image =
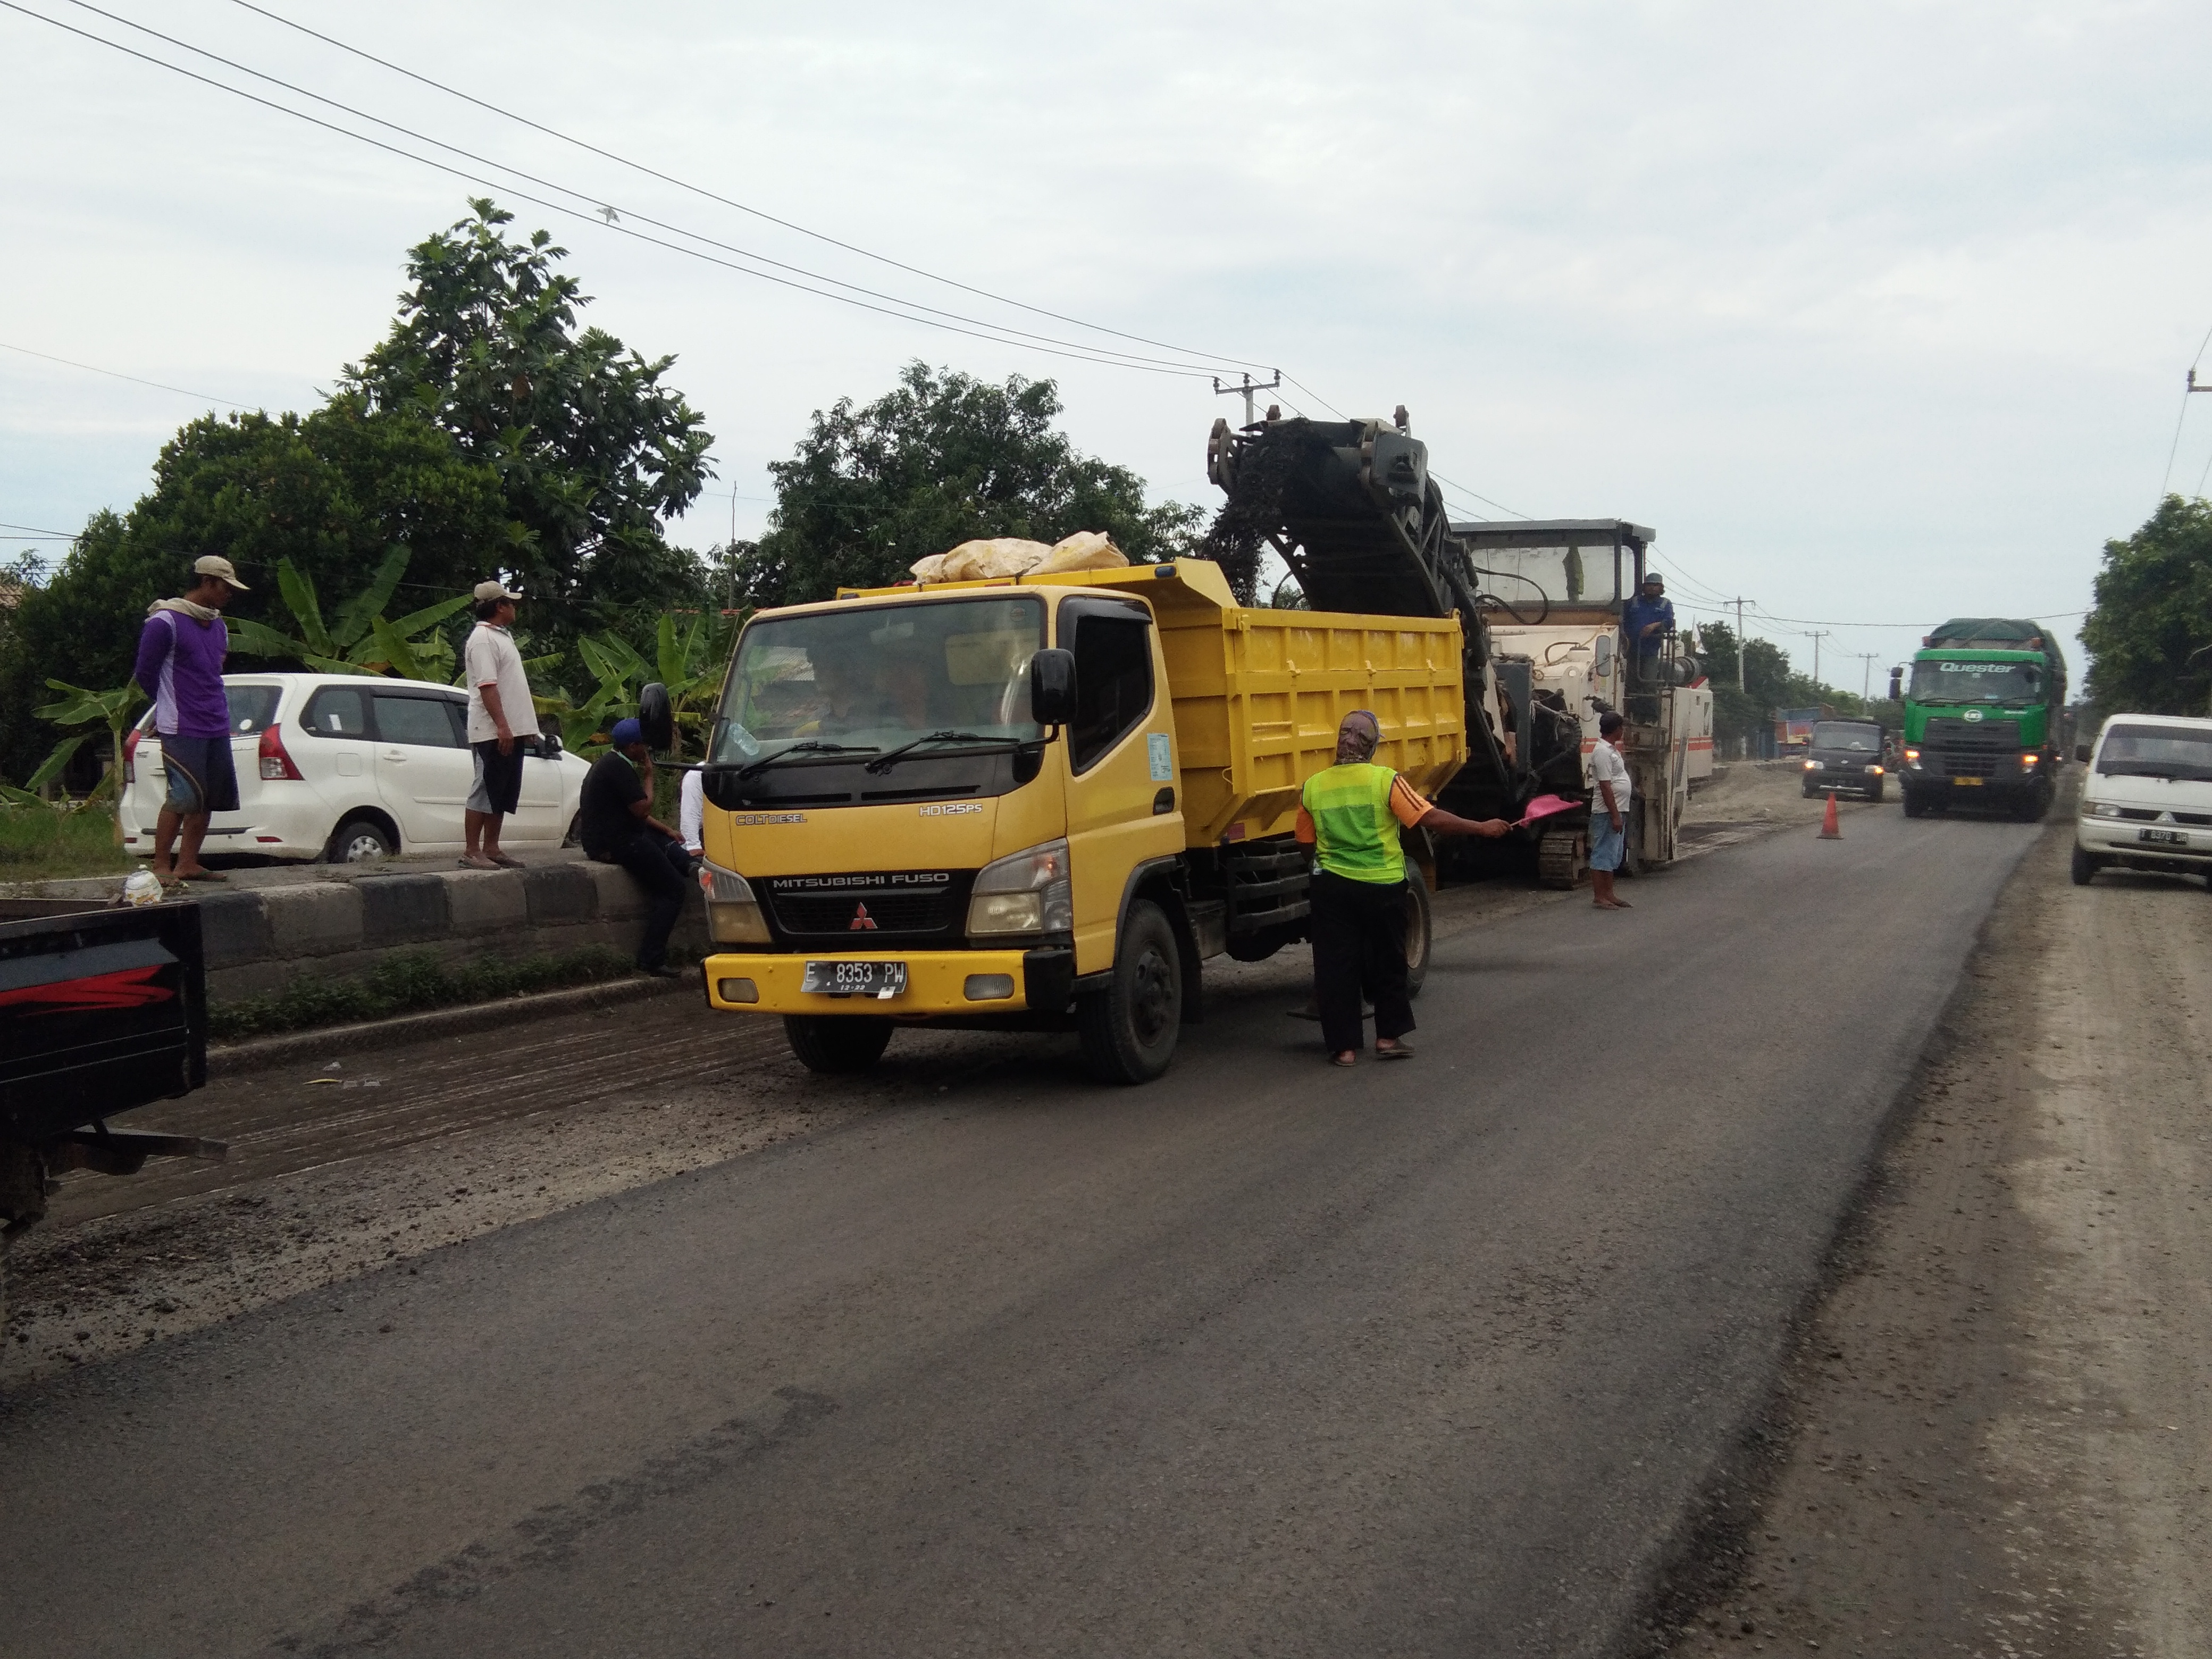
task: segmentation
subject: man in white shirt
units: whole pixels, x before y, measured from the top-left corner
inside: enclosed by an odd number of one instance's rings
[[[703,857],[703,771],[694,767],[684,772],[679,792],[678,828],[683,845],[695,860]]]
[[[1614,892],[1615,875],[1625,859],[1626,835],[1633,782],[1619,745],[1625,726],[1624,716],[1613,710],[1601,715],[1599,738],[1593,750],[1591,762],[1592,787],[1590,860],[1595,906],[1604,908],[1632,908]]]
[[[464,655],[469,692],[466,734],[475,757],[475,781],[465,811],[465,851],[461,865],[481,870],[521,867],[521,864],[500,850],[501,820],[518,809],[527,739],[540,734],[532,698],[519,652],[510,634],[520,595],[494,579],[478,584],[474,590],[477,624],[468,639]]]

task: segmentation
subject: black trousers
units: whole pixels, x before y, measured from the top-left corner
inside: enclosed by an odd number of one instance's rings
[[[1316,997],[1326,1047],[1332,1054],[1363,1048],[1362,994],[1372,1003],[1377,1038],[1395,1038],[1415,1030],[1407,977],[1406,937],[1407,894],[1405,881],[1381,884],[1356,881],[1317,869],[1309,891]]]
[[[649,906],[645,932],[635,959],[641,967],[657,968],[665,963],[668,939],[693,881],[690,855],[679,840],[648,831],[633,835],[615,847],[605,861],[620,864],[645,891]]]

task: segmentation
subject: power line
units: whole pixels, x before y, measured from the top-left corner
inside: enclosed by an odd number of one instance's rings
[[[931,281],[1072,325],[1169,350],[1250,368],[1269,367],[1256,362],[1177,345],[1091,322],[1034,305],[927,270],[769,213],[605,149],[408,69],[245,0],[234,0],[234,3],[276,23],[492,113],[687,191],[798,234]]]
[[[2190,365],[2190,375],[2185,386],[2165,473],[2162,479],[2159,499],[2163,500],[2170,484],[2172,467],[2178,454],[2178,447],[2184,426],[2191,393],[2196,390],[2194,383],[2194,369],[2202,360],[2208,348],[2212,348],[2212,329],[2209,329]]]
[[[889,307],[836,294],[633,229],[629,226],[552,201],[356,131],[32,10],[13,0],[0,0],[2,7],[254,104],[465,180],[603,229],[768,282],[873,313],[998,344],[1086,362],[1181,378],[1208,378],[1211,371],[1152,366],[1122,356],[1099,355],[1109,349],[1028,344],[1017,337],[1022,332],[985,322],[971,329],[894,307],[912,303],[896,300]],[[550,186],[586,200],[595,200],[586,192]]]
[[[32,526],[0,522],[0,529],[17,532],[25,537],[36,539],[53,539],[74,541],[78,538],[76,534],[44,530]]]
[[[248,410],[252,407],[226,399],[62,358],[4,342],[0,342],[0,348],[58,364],[137,384],[241,410]]]
[[[105,9],[85,0],[65,0],[66,3],[289,92],[485,167],[491,167],[535,185],[574,198],[590,205],[593,214],[610,228],[619,228],[617,211],[598,196],[518,168],[512,164],[450,143],[420,131],[322,94]],[[631,210],[625,216],[654,228],[756,262],[900,307],[986,329],[1018,339],[1096,355],[1098,362],[1126,357],[1133,363],[1175,368],[1194,374],[1213,372],[1193,364],[1176,364],[1163,360],[1078,342],[1065,341],[933,307],[850,283],[746,249]],[[374,143],[363,135],[348,132],[348,136]],[[313,119],[297,111],[285,111],[302,118]],[[420,161],[428,158],[409,156]]]

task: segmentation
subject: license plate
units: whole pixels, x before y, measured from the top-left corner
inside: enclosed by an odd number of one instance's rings
[[[802,989],[805,993],[866,996],[885,1000],[904,991],[907,981],[907,965],[904,962],[809,960],[805,965]]]
[[[2185,833],[2178,830],[2160,829],[2143,829],[2137,832],[2138,842],[2173,845],[2187,845],[2187,838]]]
[[[1951,781],[1955,787],[1984,787],[1985,780],[1977,777],[1955,777]]]

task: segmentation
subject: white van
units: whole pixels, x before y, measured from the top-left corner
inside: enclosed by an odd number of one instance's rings
[[[2077,758],[2089,763],[2079,805],[2071,872],[2075,884],[2087,884],[2100,868],[2117,867],[2212,876],[2212,719],[2124,714],[2108,719],[2093,750],[2077,750]]]
[[[473,783],[474,757],[465,739],[467,694],[461,689],[392,678],[270,672],[224,676],[241,810],[214,816],[203,849],[207,854],[250,853],[283,859],[351,862],[463,849],[465,801]],[[558,848],[574,827],[586,762],[562,750],[557,735],[527,743],[520,809],[502,827],[502,850]],[[150,708],[125,740],[125,825],[127,850],[148,856],[167,784]]]

